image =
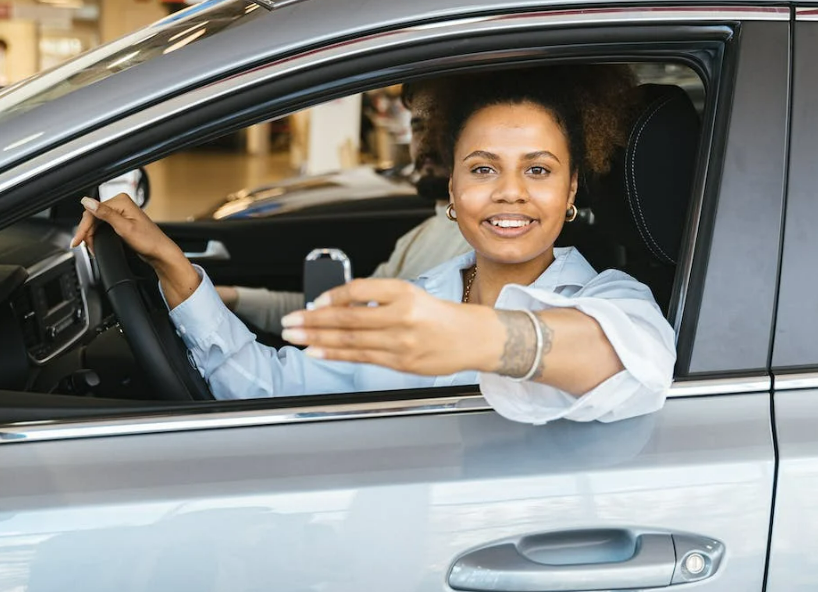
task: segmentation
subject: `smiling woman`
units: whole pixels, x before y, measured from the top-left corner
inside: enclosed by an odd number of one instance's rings
[[[463,94],[452,116],[452,171],[450,215],[474,250],[421,275],[415,284],[399,280],[355,280],[316,299],[316,310],[296,312],[282,319],[287,341],[309,346],[306,352],[289,346],[277,350],[258,344],[242,323],[225,308],[204,271],[191,265],[176,245],[125,195],[102,204],[89,199],[74,243],[85,240],[92,247],[98,221],[109,222],[119,235],[155,268],[172,319],[216,398],[223,399],[478,384],[488,401],[505,417],[528,423],[544,423],[557,418],[610,421],[660,409],[670,384],[675,357],[674,334],[645,285],[614,269],[597,274],[575,248],[555,249],[554,243],[565,222],[575,217],[574,203],[580,176],[590,154],[584,132],[588,121],[576,107],[584,89],[581,76],[559,75],[548,86],[514,83],[519,77],[495,80],[488,91],[478,85]]]

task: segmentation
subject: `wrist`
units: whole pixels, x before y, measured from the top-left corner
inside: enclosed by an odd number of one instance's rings
[[[201,282],[201,277],[193,266],[179,250],[179,256],[169,256],[157,261],[151,261],[156,272],[169,307],[173,309],[184,301],[195,292]]]
[[[499,361],[502,357],[506,334],[506,330],[495,309],[481,305],[457,305],[464,309],[465,317],[463,326],[467,328],[464,338],[464,347],[459,349],[470,358],[466,362],[467,368],[486,373],[495,372]]]

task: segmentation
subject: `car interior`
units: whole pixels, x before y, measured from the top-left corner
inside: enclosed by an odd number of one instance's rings
[[[81,212],[76,194],[41,213],[0,232],[0,390],[43,398],[43,405],[81,416],[114,406],[143,410],[212,399],[204,380],[188,362],[185,348],[169,321],[151,269],[122,246],[115,235],[101,237],[95,258],[82,246],[71,250],[68,245]],[[583,188],[576,201],[582,213],[575,224],[567,224],[556,245],[577,247],[597,270],[617,268],[648,284],[663,311],[672,319],[679,289],[677,275],[687,232],[700,139],[704,87],[698,76],[685,66],[647,63],[632,65],[638,76],[639,108],[631,126],[627,145],[615,154],[609,173]],[[412,194],[402,194],[310,206],[273,215],[228,219],[202,218],[184,222],[164,222],[159,225],[188,253],[205,253],[212,240],[227,246],[231,259],[213,258],[200,262],[216,284],[257,286],[290,291],[301,289],[304,256],[318,246],[342,249],[352,261],[356,277],[364,277],[389,256],[398,238],[433,214],[433,203]],[[20,420],[41,418],[33,411],[13,416]],[[0,406],[13,409],[15,397],[3,397]],[[151,193],[146,179],[141,192]],[[85,194],[99,193],[93,186]]]

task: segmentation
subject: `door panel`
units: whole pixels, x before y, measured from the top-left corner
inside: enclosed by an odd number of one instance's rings
[[[433,203],[427,202],[414,208],[304,216],[279,216],[255,220],[226,220],[160,224],[161,228],[187,252],[206,252],[209,241],[217,241],[222,244],[229,258],[218,258],[214,260],[193,260],[205,267],[215,283],[268,287],[280,290],[302,290],[303,259],[312,249],[321,247],[340,248],[350,257],[355,277],[367,277],[382,262],[388,260],[398,238],[434,214]]]
[[[818,62],[814,59],[818,48],[818,22],[796,22],[794,33],[794,46],[795,54],[793,79],[792,120],[786,217],[785,221],[779,297],[774,337],[773,368],[779,371],[814,371],[818,366],[818,350],[815,346],[815,336],[818,331],[818,300],[814,297],[818,286],[818,276],[815,272],[815,259],[818,254],[818,234],[814,231],[818,217],[818,201],[816,197],[816,185],[818,181],[818,119],[815,108],[818,97]],[[815,10],[799,8],[799,17]]]
[[[818,423],[818,390],[775,392],[775,418],[779,457],[778,480],[776,489],[774,519],[771,539],[769,572],[766,592],[811,592],[818,589],[818,556],[816,552],[816,533],[818,529],[818,506],[815,502],[818,489],[818,439],[815,434]]]
[[[507,538],[588,529],[679,533],[713,538],[723,543],[726,553],[715,577],[695,585],[695,590],[761,592],[767,543],[774,463],[768,394],[672,399],[661,413],[611,424],[559,422],[538,428],[509,422],[490,412],[479,412],[0,445],[0,474],[13,477],[0,480],[3,507],[0,516],[0,592],[57,590],[208,591],[302,590],[420,592],[445,590],[450,566],[464,553]]]

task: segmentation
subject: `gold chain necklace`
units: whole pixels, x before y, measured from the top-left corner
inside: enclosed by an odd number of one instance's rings
[[[467,280],[462,301],[464,303],[469,303],[471,289],[477,272],[477,266],[476,263]]]

